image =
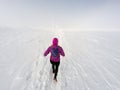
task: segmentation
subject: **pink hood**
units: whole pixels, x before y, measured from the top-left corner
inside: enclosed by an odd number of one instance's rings
[[[53,38],[53,46],[58,46],[58,39],[57,38]]]

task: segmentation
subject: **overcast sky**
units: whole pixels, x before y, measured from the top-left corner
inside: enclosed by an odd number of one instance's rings
[[[0,0],[0,27],[24,28],[24,27],[28,28],[43,29],[47,29],[51,30],[52,29],[57,29],[70,30],[89,30],[87,31],[94,30],[105,30],[109,31],[114,30],[119,30],[120,32],[120,0]]]

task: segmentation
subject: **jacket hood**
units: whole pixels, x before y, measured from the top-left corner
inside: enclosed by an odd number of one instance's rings
[[[53,38],[53,46],[58,46],[58,38]]]

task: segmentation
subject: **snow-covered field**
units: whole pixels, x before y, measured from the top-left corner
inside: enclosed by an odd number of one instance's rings
[[[120,32],[73,32],[53,31],[21,29],[15,30],[17,29],[0,29],[0,90],[120,90]],[[49,56],[47,57],[43,57],[44,50],[50,45],[51,45],[51,41],[54,36],[58,36],[60,44],[63,48],[65,51],[66,57],[61,57],[61,63],[59,68],[58,77],[58,81],[57,83],[53,81],[51,66],[49,62]]]

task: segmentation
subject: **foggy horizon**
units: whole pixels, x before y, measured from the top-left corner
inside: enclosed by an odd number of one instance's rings
[[[52,1],[46,0],[42,1],[44,0],[26,1],[22,0],[14,1],[10,1],[6,0],[4,1],[0,0],[0,13],[1,11],[0,18],[0,27],[7,28],[5,27],[18,28],[26,28],[39,29],[54,30],[61,29],[65,31],[120,31],[120,24],[119,26],[120,20],[120,1],[115,1],[109,0],[111,1],[103,0],[99,1],[95,0],[89,1],[90,0],[81,1],[73,0],[67,1],[69,0],[63,1],[65,0],[58,1],[50,0]]]

